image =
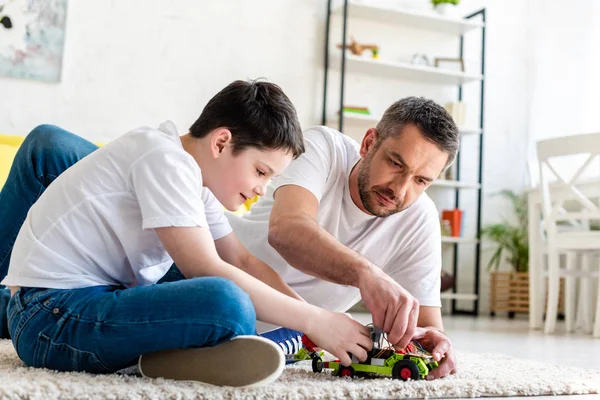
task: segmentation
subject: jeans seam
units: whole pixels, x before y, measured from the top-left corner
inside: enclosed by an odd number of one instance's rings
[[[168,319],[154,320],[143,322],[132,322],[116,323],[101,321],[96,321],[85,319],[72,315],[67,316],[63,314],[60,318],[66,320],[73,319],[79,322],[86,323],[91,323],[109,327],[124,327],[132,325],[144,325],[156,323],[182,323],[181,319]],[[210,325],[229,330],[234,332],[239,335],[242,330],[240,326],[236,324],[236,326],[232,328],[232,324],[224,324],[222,321],[216,322],[212,320],[204,319],[200,320],[189,321],[190,324],[203,324]],[[46,309],[46,311],[51,313],[51,310]]]

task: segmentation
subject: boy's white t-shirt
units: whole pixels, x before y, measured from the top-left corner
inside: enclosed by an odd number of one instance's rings
[[[221,204],[207,188],[203,187],[201,170],[191,155],[184,150],[175,125],[171,122],[165,122],[157,129],[141,127],[126,134],[87,156],[68,169],[53,182],[30,209],[13,248],[8,274],[1,284],[13,286],[67,289],[101,285],[116,285],[130,287],[156,283],[169,269],[173,262],[153,228],[174,226],[179,227],[207,227],[215,240],[232,232]]]
[[[384,218],[369,215],[360,210],[351,199],[348,185],[350,173],[360,158],[358,143],[346,136],[330,128],[320,126],[305,131],[304,136],[306,152],[290,164],[279,177],[271,182],[265,195],[252,206],[251,212],[241,216],[226,213],[235,234],[251,253],[269,265],[302,297],[310,303],[334,311],[346,311],[361,299],[357,288],[333,283],[308,275],[289,265],[268,243],[268,224],[276,189],[286,185],[297,185],[309,190],[320,201],[316,219],[319,225],[345,246],[356,251],[381,268],[415,297],[423,306],[440,306],[441,237],[438,213],[434,203],[425,193],[408,209]]]

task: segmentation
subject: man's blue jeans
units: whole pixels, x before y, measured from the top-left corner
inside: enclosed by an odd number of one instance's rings
[[[254,310],[246,294],[233,283],[221,278],[200,278],[185,280],[175,265],[157,285],[127,289],[120,287],[106,286],[67,290],[23,288],[11,300],[9,290],[0,288],[0,332],[5,339],[10,334],[20,356],[27,364],[65,370],[80,370],[106,372],[130,365],[139,354],[148,353],[157,349],[210,346],[240,334],[253,334],[255,327]],[[17,153],[6,183],[0,194],[0,280],[6,276],[13,244],[29,209],[53,180],[72,165],[96,149],[94,144],[52,125],[43,125],[34,129],[27,137]],[[286,343],[297,340],[299,333],[289,329],[280,329],[264,336],[279,343],[286,350]],[[144,342],[144,334],[152,343]],[[7,305],[10,318],[7,320]]]

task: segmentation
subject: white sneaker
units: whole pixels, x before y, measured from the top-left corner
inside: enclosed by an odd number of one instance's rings
[[[249,387],[254,387],[268,384],[276,380],[282,374],[285,364],[285,357],[279,346],[267,339],[257,336],[238,336],[229,341],[213,347],[199,348],[175,349],[161,351],[140,356],[138,366],[142,376],[150,378],[163,378],[179,380],[192,380],[220,386]]]

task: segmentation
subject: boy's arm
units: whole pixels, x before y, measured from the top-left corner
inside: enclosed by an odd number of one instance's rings
[[[348,353],[354,354],[361,360],[365,360],[367,356],[365,349],[370,350],[372,345],[367,328],[341,313],[334,313],[297,300],[281,293],[220,258],[216,250],[214,242],[208,229],[197,227],[162,227],[155,230],[163,245],[178,267],[186,278],[209,276],[218,276],[229,279],[249,294],[258,318],[262,321],[306,333],[316,344],[332,353],[340,359],[344,365],[350,365],[351,361]]]
[[[278,273],[269,266],[251,254],[242,244],[234,233],[231,233],[226,236],[215,241],[215,246],[218,254],[222,260],[237,267],[256,278],[282,293],[299,300],[304,301],[294,290],[285,283]]]

